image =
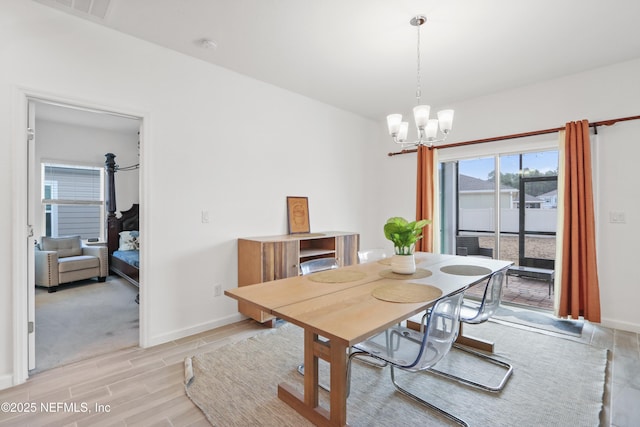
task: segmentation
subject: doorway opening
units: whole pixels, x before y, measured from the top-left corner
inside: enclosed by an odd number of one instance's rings
[[[123,162],[140,163],[139,153],[141,118],[28,97],[29,107],[29,125],[32,137],[28,163],[28,215],[33,234],[34,253],[40,250],[43,237],[59,238],[72,235],[80,236],[82,247],[106,247],[105,154],[115,152]],[[139,322],[139,306],[135,300],[138,290],[125,280],[110,274],[103,283],[95,278],[74,280],[59,284],[56,293],[36,284],[33,273],[29,272],[29,317],[34,323],[35,333],[29,343],[29,372],[32,374],[122,348],[138,345],[140,341]],[[127,172],[120,181],[123,190],[118,194],[123,204],[139,203],[140,195],[138,169]],[[38,269],[37,258],[28,268]]]

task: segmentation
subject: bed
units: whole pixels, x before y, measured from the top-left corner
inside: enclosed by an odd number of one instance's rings
[[[107,174],[107,189],[106,196],[107,218],[107,242],[110,270],[115,274],[123,278],[139,288],[139,204],[133,204],[130,209],[122,211],[120,217],[116,216],[115,174],[117,170],[115,162],[115,155],[107,152],[105,166]]]

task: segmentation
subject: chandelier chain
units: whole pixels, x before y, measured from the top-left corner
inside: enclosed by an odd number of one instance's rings
[[[416,94],[417,104],[415,105],[420,105],[421,97],[421,70],[420,37],[420,30],[421,24],[416,25],[417,31],[417,85]]]

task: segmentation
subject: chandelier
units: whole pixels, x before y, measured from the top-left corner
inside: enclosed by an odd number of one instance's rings
[[[411,25],[417,27],[417,85],[416,94],[417,104],[413,109],[414,120],[416,125],[418,140],[407,143],[407,136],[409,123],[402,120],[402,114],[391,114],[387,116],[387,122],[389,133],[395,142],[404,146],[411,146],[426,145],[431,147],[435,143],[444,141],[452,129],[452,125],[454,110],[442,110],[437,112],[437,119],[430,119],[430,106],[421,104],[421,66],[420,43],[420,28],[426,21],[426,16],[418,15],[410,20]],[[441,136],[437,130],[440,130]]]

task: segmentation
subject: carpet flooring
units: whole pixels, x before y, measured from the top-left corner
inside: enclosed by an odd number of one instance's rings
[[[470,335],[495,341],[496,356],[514,365],[514,373],[501,393],[488,393],[427,373],[401,373],[397,379],[409,389],[432,403],[476,426],[598,426],[603,399],[607,351],[561,338],[488,322],[466,328]],[[304,379],[295,371],[303,356],[303,334],[300,328],[286,323],[273,331],[187,359],[185,365],[190,366],[193,376],[186,386],[186,393],[215,426],[302,426],[310,424],[277,397],[277,383],[286,381],[302,392]],[[449,421],[396,392],[390,381],[388,368],[382,369],[355,362],[352,374],[352,390],[348,402],[348,423],[353,426],[388,426],[411,425],[438,426],[450,425]],[[438,365],[439,369],[474,375],[475,379],[490,380],[498,374],[490,369],[485,362],[454,349]],[[321,393],[321,406],[328,407],[327,394]],[[327,383],[326,372],[321,368],[321,382]]]
[[[101,283],[94,280],[86,280],[59,287],[56,293],[48,293],[46,288],[36,288],[35,303],[35,341],[36,367],[31,374],[119,349],[139,345],[139,305],[134,302],[138,289],[116,276],[109,276],[105,282]]]

